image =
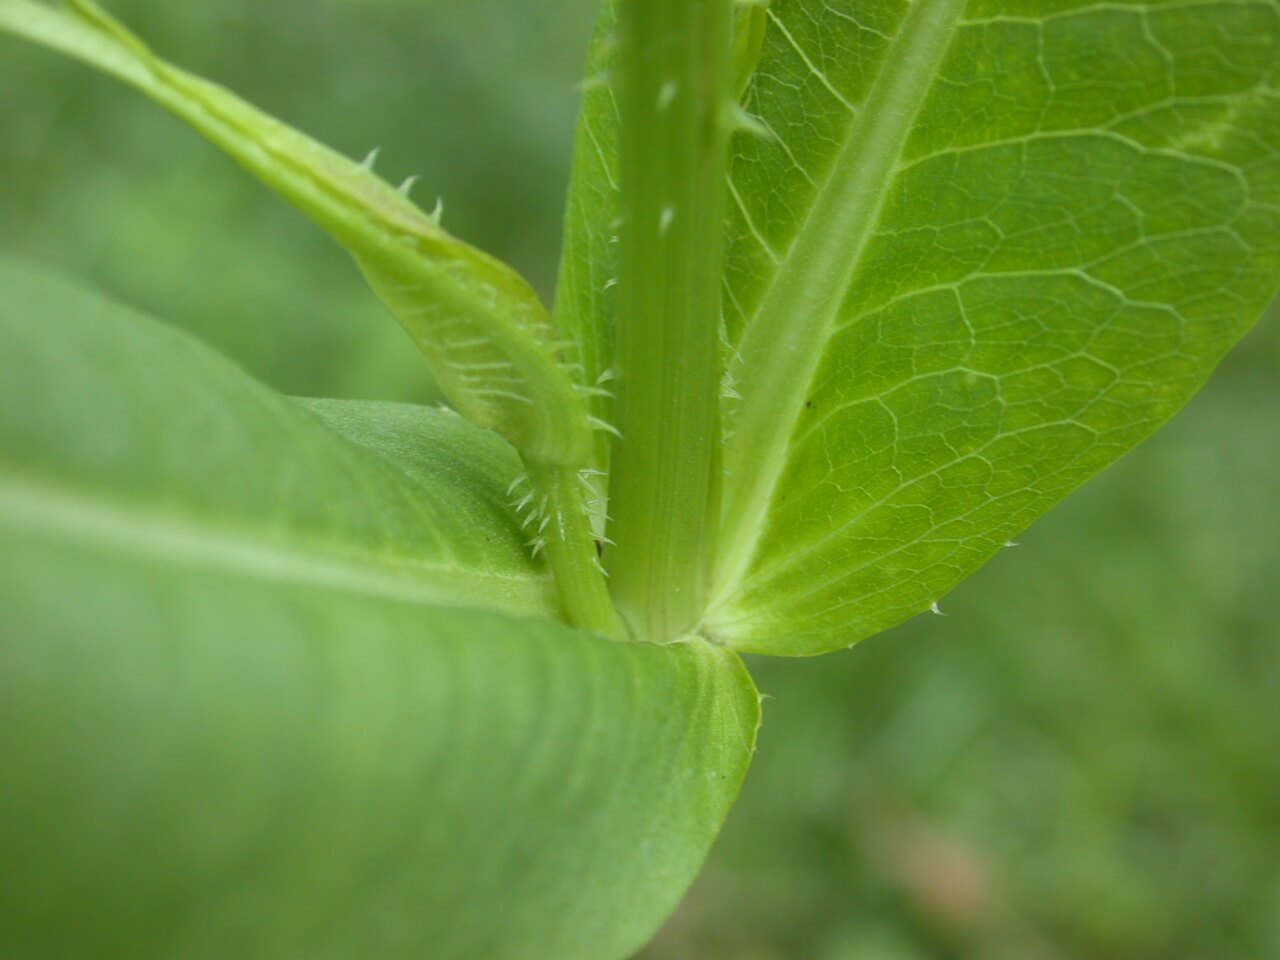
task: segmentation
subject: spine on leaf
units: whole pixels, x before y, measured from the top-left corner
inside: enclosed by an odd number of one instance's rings
[[[137,88],[181,118],[320,225],[353,256],[369,285],[419,346],[448,401],[472,423],[500,434],[518,450],[534,482],[547,485],[536,494],[544,527],[540,542],[560,586],[567,619],[579,626],[616,635],[620,630],[602,575],[594,566],[595,550],[580,475],[592,471],[595,430],[581,387],[561,355],[569,345],[558,341],[549,313],[522,277],[501,262],[449,235],[403,193],[376,176],[368,164],[358,164],[265,114],[225,89],[165,62],[91,0],[68,0],[63,10],[31,0],[0,0],[0,28],[73,56]]]

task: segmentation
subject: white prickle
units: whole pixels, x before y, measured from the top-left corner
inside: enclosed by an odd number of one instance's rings
[[[744,133],[768,141],[776,140],[776,134],[762,119],[750,113],[738,104],[734,103],[730,106],[729,113],[730,128],[734,131]]]
[[[601,71],[583,79],[578,86],[579,91],[584,93],[597,89],[606,88],[611,85],[612,81],[611,74],[607,71]]]
[[[605,421],[589,414],[586,419],[591,429],[601,432],[606,432],[620,439],[622,438],[622,434],[617,428]]]
[[[726,370],[720,381],[720,396],[727,399],[742,400],[741,394],[736,390],[735,383],[735,379],[731,371]]]

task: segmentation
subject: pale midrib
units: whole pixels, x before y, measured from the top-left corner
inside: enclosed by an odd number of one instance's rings
[[[774,274],[754,316],[745,329],[738,350],[738,389],[744,400],[729,429],[739,445],[727,450],[721,545],[716,564],[712,607],[730,600],[749,565],[763,530],[766,511],[785,465],[788,442],[801,415],[824,351],[878,222],[915,119],[949,45],[965,0],[914,0],[893,43],[886,49],[883,69],[855,119],[797,237]]]
[[[274,542],[229,525],[83,493],[15,477],[0,477],[0,527],[57,541],[105,549],[115,553],[233,575],[254,581],[287,584],[422,605],[494,609],[526,616],[554,616],[556,608],[550,583],[544,578],[504,576],[476,569],[457,570],[416,560],[386,559],[350,551],[325,551],[323,544]]]

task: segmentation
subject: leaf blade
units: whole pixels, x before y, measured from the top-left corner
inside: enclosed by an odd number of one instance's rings
[[[6,533],[0,561],[0,746],[10,781],[0,801],[0,832],[10,869],[0,881],[0,944],[13,956],[90,955],[97,957],[366,957],[623,958],[639,947],[674,906],[701,863],[745,771],[754,732],[755,693],[735,656],[702,643],[665,647],[607,641],[554,624],[258,581],[151,560],[122,564],[117,552]]]
[[[618,247],[620,226],[619,191],[620,178],[618,102],[614,91],[617,17],[613,1],[603,4],[588,54],[573,149],[571,177],[566,200],[562,248],[553,313],[558,326],[578,344],[577,362],[582,364],[584,381],[603,392],[587,398],[595,417],[613,423],[611,387],[617,373],[613,366],[616,289],[619,279]],[[603,470],[610,461],[609,437],[597,437],[595,459]]]
[[[20,956],[339,958],[368,956],[625,957],[655,930],[694,876],[746,772],[759,715],[755,691],[737,656],[702,643],[665,647],[617,643],[558,625],[547,573],[527,556],[503,486],[515,453],[454,415],[399,405],[284,400],[189,339],[24,264],[0,260],[0,675],[0,750],[8,772],[0,800],[0,838],[9,868],[0,882],[0,952]]]
[[[882,170],[901,154],[931,79],[932,68],[946,52],[963,0],[914,5],[905,16],[891,48],[884,53],[886,64],[858,110],[824,78],[823,85],[852,116],[842,146],[817,190],[799,232],[773,270],[758,308],[739,334],[735,347],[735,383],[744,400],[736,408],[733,430],[752,439],[748,447],[729,445],[725,468],[731,480],[726,486],[724,514],[737,520],[726,528],[723,557],[748,557],[753,548],[749,539],[759,531],[751,521],[762,513],[794,427],[787,416],[798,419],[823,351],[887,195],[888,183]],[[816,75],[822,76],[778,13],[767,11],[773,32],[782,36]],[[749,449],[751,468],[731,454]],[[736,570],[720,573],[723,579],[734,579]],[[778,350],[779,336],[786,340],[787,350]]]
[[[553,462],[586,463],[591,433],[570,376],[559,360],[557,340],[544,307],[524,279],[508,266],[450,235],[403,193],[376,177],[370,166],[354,162],[243,101],[228,90],[166,62],[91,0],[69,0],[65,11],[31,0],[4,0],[0,5],[0,28],[74,58],[131,85],[185,121],[243,167],[314,220],[352,255],[376,294],[413,337],[453,405],[477,425],[497,431],[522,452]]]
[[[731,430],[726,522],[740,524],[737,541],[721,558],[719,598],[705,625],[711,635],[751,651],[808,654],[844,646],[924,610],[1062,496],[1151,432],[1189,398],[1226,349],[1255,319],[1275,288],[1279,138],[1273,81],[1280,54],[1278,15],[1272,3],[1162,5],[1120,4],[1101,9],[982,1],[957,14],[900,154],[878,165],[883,204],[861,227],[849,290],[835,302],[831,336],[796,352],[814,364],[813,375],[771,381],[764,371],[792,346],[794,325],[767,322],[770,284],[786,254],[804,249],[801,223],[834,163],[829,141],[856,145],[856,110],[872,106],[888,69],[903,66],[904,8],[895,3],[856,12],[777,6],[748,105],[776,137],[741,140],[733,174],[742,204],[730,236],[730,326],[736,345],[747,344],[737,380],[746,402],[725,415]],[[765,430],[780,381],[789,411]],[[804,115],[814,129],[803,131],[787,118]]]
[[[0,257],[0,337],[0,513],[17,528],[59,530],[68,537],[130,545],[135,551],[165,556],[198,555],[212,568],[253,566],[262,576],[434,603],[470,603],[552,618],[557,608],[546,570],[528,557],[518,523],[505,501],[506,478],[519,467],[514,454],[494,436],[470,427],[455,414],[397,405],[352,405],[346,415],[370,431],[376,414],[386,447],[422,444],[419,464],[405,466],[340,438],[292,401],[278,397],[193,340],[33,266]]]

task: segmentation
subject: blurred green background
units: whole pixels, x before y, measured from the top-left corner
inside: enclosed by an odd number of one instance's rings
[[[646,960],[816,958],[834,960],[1267,960],[1280,957],[1280,382],[1280,317],[1253,333],[1188,410],[1165,431],[1046,518],[943,603],[944,617],[923,617],[846,653],[807,661],[754,661],[760,687],[770,695],[755,769],[701,880],[645,956]],[[132,93],[49,55],[0,39],[0,248],[57,265],[204,338],[276,388],[292,394],[427,400],[434,394],[415,352],[332,244],[184,128]],[[590,27],[592,0],[281,0],[186,4],[117,0],[110,5],[170,57],[221,82],[355,157],[382,146],[379,168],[393,181],[417,172],[420,203],[444,197],[446,226],[520,267],[549,296],[554,272],[579,66]]]

